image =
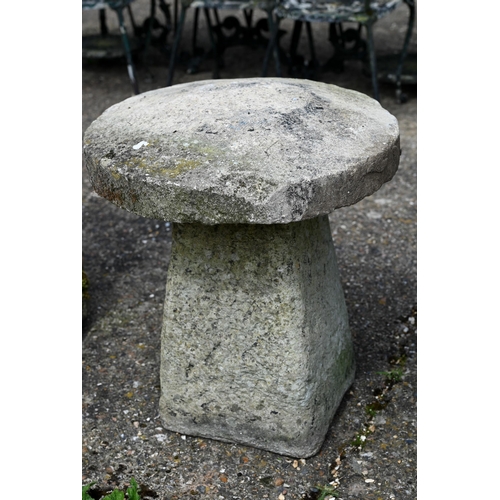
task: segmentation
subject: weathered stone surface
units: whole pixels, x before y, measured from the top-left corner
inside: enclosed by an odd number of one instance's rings
[[[92,184],[97,193],[129,211],[148,217],[178,222],[275,224],[308,219],[354,203],[377,190],[395,174],[399,160],[399,131],[396,119],[380,106],[378,102],[363,94],[323,83],[304,80],[272,78],[257,78],[195,82],[152,91],[133,97],[113,106],[103,113],[86,131],[84,153]]]
[[[284,225],[230,225],[174,224],[172,253],[168,275],[162,336],[160,413],[165,427],[178,432],[241,443],[296,457],[309,457],[318,451],[342,397],[354,378],[354,357],[346,310],[327,215],[313,219]]]

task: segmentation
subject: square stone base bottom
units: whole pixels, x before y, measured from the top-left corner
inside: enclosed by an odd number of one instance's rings
[[[243,444],[294,457],[310,457],[319,451],[335,412],[344,394],[354,379],[354,355],[343,292],[340,283],[328,217],[322,216],[315,219],[280,225],[230,225],[174,224],[172,253],[168,275],[162,334],[160,414],[165,428],[181,433]]]

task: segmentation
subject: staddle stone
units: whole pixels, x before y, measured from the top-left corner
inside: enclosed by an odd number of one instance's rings
[[[318,452],[341,399],[354,378],[354,354],[327,213],[339,207],[352,204],[375,191],[394,175],[400,158],[398,122],[374,100],[362,94],[323,83],[291,79],[257,78],[195,82],[148,92],[126,100],[108,109],[86,131],[84,152],[92,183],[97,193],[121,207],[141,215],[173,221],[173,242],[168,274],[162,331],[160,416],[167,430],[250,445],[290,456],[307,457]]]

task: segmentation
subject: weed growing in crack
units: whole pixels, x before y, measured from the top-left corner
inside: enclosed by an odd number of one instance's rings
[[[130,483],[130,487],[127,488],[126,492],[128,500],[141,500],[137,490],[138,486],[134,478],[131,478]],[[125,500],[125,493],[117,489],[116,488],[113,492],[103,497],[100,497],[100,500]],[[89,494],[89,489],[96,483],[91,483],[82,487],[82,500],[95,500],[95,498]]]
[[[401,368],[396,368],[389,371],[378,372],[378,375],[379,374],[386,377],[386,378],[389,383],[393,383],[400,382],[402,379],[403,373],[403,369]]]
[[[309,493],[304,496],[302,500],[325,500],[328,498],[338,498],[339,495],[336,489],[330,485],[321,486],[319,484],[318,486],[311,488]]]

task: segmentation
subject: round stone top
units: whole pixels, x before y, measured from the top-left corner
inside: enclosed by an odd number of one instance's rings
[[[298,221],[329,213],[337,208],[353,204],[376,191],[396,173],[400,156],[398,123],[396,119],[371,98],[363,94],[328,84],[305,80],[278,78],[197,81],[147,92],[130,98],[107,109],[86,131],[84,139],[84,154],[92,185],[97,193],[123,208],[142,216],[177,222],[273,224]]]

